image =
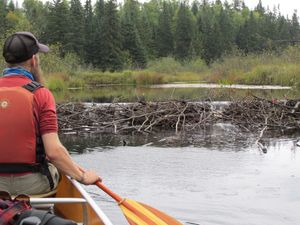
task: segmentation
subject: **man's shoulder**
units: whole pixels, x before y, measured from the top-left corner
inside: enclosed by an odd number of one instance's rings
[[[34,94],[37,99],[37,100],[42,101],[50,101],[48,100],[55,102],[54,97],[52,93],[47,87],[42,86],[38,88],[36,88],[38,89],[34,91]]]

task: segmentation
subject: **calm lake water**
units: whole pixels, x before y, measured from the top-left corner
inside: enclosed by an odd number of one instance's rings
[[[280,99],[284,98],[288,98],[292,99],[299,98],[300,94],[300,90],[292,89],[290,87],[268,86],[262,86],[230,85],[202,84],[167,84],[165,85],[159,85],[136,87],[132,86],[110,85],[101,86],[82,89],[73,89],[62,92],[54,93],[55,97],[58,102],[71,101],[96,102],[99,103],[122,102],[134,102],[140,100],[153,101],[178,100],[200,101],[208,99],[214,101],[226,101],[234,99],[239,99],[249,95],[253,95],[265,98],[276,98]]]
[[[174,217],[186,225],[300,225],[300,149],[297,145],[300,141],[300,134],[293,133],[287,134],[279,134],[269,133],[262,139],[268,150],[266,154],[262,153],[258,148],[255,143],[259,133],[245,133],[233,125],[220,123],[206,129],[194,133],[177,135],[173,132],[165,132],[139,135],[101,134],[94,136],[84,135],[80,136],[68,135],[61,135],[62,141],[71,153],[75,161],[87,168],[95,169],[108,187],[120,195],[152,206]],[[283,89],[243,89],[187,87],[183,88],[176,86],[167,88],[163,87],[142,87],[138,88],[127,86],[108,86],[84,90],[73,90],[55,95],[58,101],[117,102],[130,102],[140,100],[160,100],[181,99],[195,101],[207,99],[218,101],[226,101],[241,98],[251,94],[266,98],[300,98],[299,90]],[[114,201],[95,186],[88,186],[87,189],[105,212],[115,225],[128,225],[122,213]]]
[[[300,225],[300,148],[296,144],[300,134],[292,134],[280,137],[270,134],[264,140],[268,150],[267,154],[263,154],[255,144],[256,134],[246,134],[229,124],[218,124],[206,131],[199,131],[199,134],[187,135],[182,139],[171,133],[154,134],[150,136],[125,136],[102,134],[98,136],[77,138],[73,136],[63,136],[62,140],[70,150],[74,159],[83,166],[95,169],[102,177],[105,184],[119,195],[148,204],[174,217],[185,224],[218,225]],[[91,186],[87,189],[111,219],[114,224],[121,225],[128,224],[116,203],[98,188]],[[198,138],[199,142],[191,146],[188,142],[192,138]],[[127,146],[121,146],[125,139]]]

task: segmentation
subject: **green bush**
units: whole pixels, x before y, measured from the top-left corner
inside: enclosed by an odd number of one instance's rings
[[[52,76],[48,78],[46,82],[46,86],[52,91],[59,92],[66,90],[68,88],[67,84],[61,76],[57,75],[58,76]]]
[[[50,47],[50,51],[46,54],[40,54],[41,62],[41,66],[45,74],[60,73],[66,73],[69,75],[75,74],[78,70],[82,69],[82,63],[77,55],[70,53],[66,54],[63,58],[61,55],[60,45],[51,45]]]
[[[134,75],[134,80],[136,85],[147,85],[158,84],[162,84],[163,82],[163,75],[155,72],[144,71],[140,71]]]
[[[147,68],[150,71],[175,75],[176,74],[179,72],[183,71],[183,66],[177,61],[174,58],[170,57],[167,57],[163,58],[152,61],[149,62]]]

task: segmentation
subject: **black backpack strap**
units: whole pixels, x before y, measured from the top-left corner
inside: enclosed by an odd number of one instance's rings
[[[44,148],[43,142],[41,137],[37,137],[36,140],[36,162],[39,163],[40,163],[41,167],[39,168],[41,168],[40,172],[47,177],[49,182],[50,188],[52,191],[54,187],[54,182],[48,166],[48,160],[47,160]]]
[[[39,171],[37,172],[40,172],[48,178],[50,189],[53,190],[54,186],[54,182],[48,167],[48,162],[46,158],[45,152],[43,144],[41,137],[37,137],[36,140],[36,146],[37,144],[36,151],[36,162],[40,164],[40,165],[38,168]],[[44,86],[38,82],[34,81],[31,82],[22,86],[24,88],[29,91],[33,93],[38,89]]]
[[[38,89],[44,86],[38,82],[34,81],[31,82],[27,84],[22,86],[24,88],[29,91],[33,93],[34,92]]]

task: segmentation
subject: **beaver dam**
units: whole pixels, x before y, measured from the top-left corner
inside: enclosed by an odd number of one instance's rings
[[[123,133],[142,132],[150,133],[164,130],[173,131],[177,134],[184,132],[192,132],[220,122],[226,122],[238,126],[246,131],[260,131],[262,136],[264,131],[269,130],[287,131],[286,130],[300,131],[300,100],[280,100],[282,101],[264,99],[253,96],[238,101],[226,102],[219,102],[219,103],[207,101],[199,102],[176,101],[160,102],[141,102],[124,104],[124,103],[99,104],[87,103],[69,103],[57,105],[57,109],[60,129],[63,133],[70,133],[75,134],[88,133],[111,132],[117,134]]]

